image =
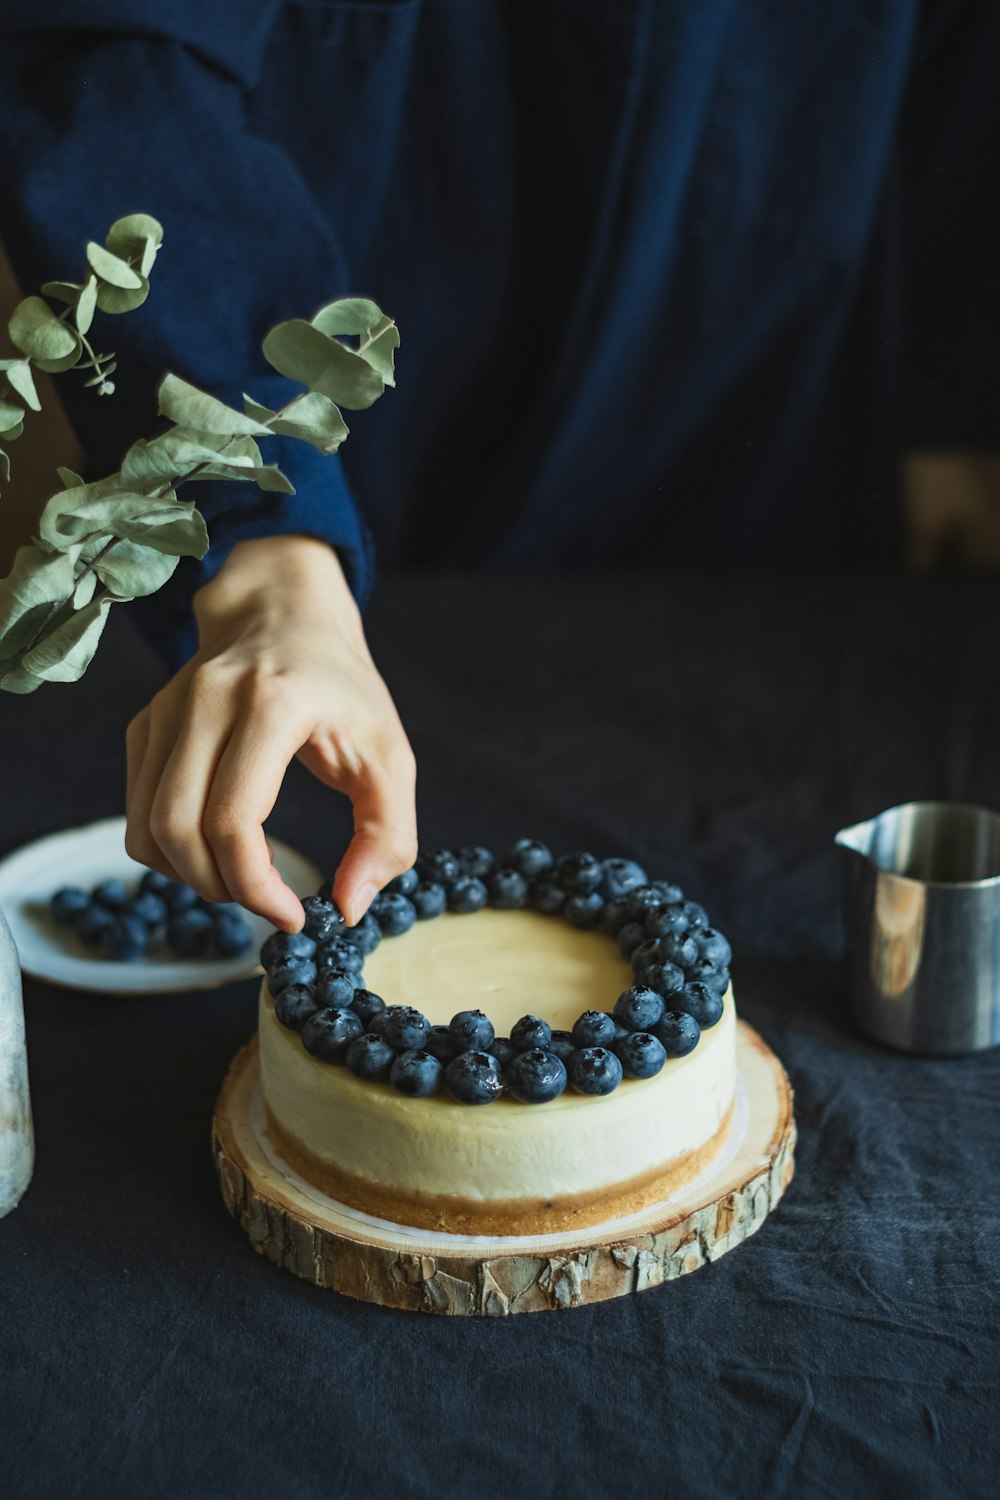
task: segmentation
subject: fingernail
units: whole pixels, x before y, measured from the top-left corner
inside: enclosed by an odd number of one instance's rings
[[[378,893],[377,887],[371,883],[367,883],[359,889],[357,900],[358,909],[356,921],[360,921],[367,911]]]

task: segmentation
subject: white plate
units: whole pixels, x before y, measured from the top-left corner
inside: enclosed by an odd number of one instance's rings
[[[88,889],[103,879],[120,878],[132,889],[145,869],[129,857],[124,848],[125,818],[117,817],[49,835],[19,849],[0,861],[0,902],[14,938],[24,973],[64,987],[121,994],[162,993],[218,987],[262,972],[258,960],[259,948],[274,926],[265,919],[244,911],[255,937],[252,948],[236,958],[181,958],[171,952],[161,934],[151,942],[148,954],[141,960],[126,962],[108,960],[82,942],[71,929],[56,922],[48,909],[49,897],[62,886],[75,885]],[[314,893],[322,879],[319,869],[291,847],[269,837],[276,868],[299,897]]]

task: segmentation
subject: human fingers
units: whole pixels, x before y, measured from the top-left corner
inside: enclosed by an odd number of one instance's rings
[[[355,833],[334,878],[333,895],[349,926],[355,925],[367,910],[375,896],[389,880],[412,866],[417,854],[417,834],[415,800],[416,768],[412,753],[405,741],[381,761],[366,764],[345,788],[353,803]]]
[[[151,735],[149,707],[133,718],[126,729],[126,819],[125,848],[130,857],[142,865],[155,869],[172,880],[180,880],[180,876],[154,839],[149,826],[149,801],[145,791],[146,785],[155,785],[160,763],[158,746],[155,762],[149,757]],[[148,760],[149,766],[144,780],[143,772]]]
[[[179,706],[169,697],[152,717],[151,742],[159,748],[158,762],[149,752],[136,797],[148,807],[148,821],[151,835],[181,878],[207,900],[225,902],[231,898],[202,827],[209,790],[237,712],[235,703],[194,678]]]

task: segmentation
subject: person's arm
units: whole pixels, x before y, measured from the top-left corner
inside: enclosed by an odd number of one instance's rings
[[[302,906],[272,866],[262,826],[273,806],[290,759],[296,755],[321,781],[351,797],[356,833],[335,877],[334,896],[351,925],[362,915],[378,890],[416,858],[413,755],[392,701],[367,649],[359,612],[332,549],[306,536],[239,542],[215,578],[199,591],[194,602],[200,642],[197,652],[128,726],[127,848],[132,857],[187,882],[213,901],[235,899],[290,931],[301,926]]]

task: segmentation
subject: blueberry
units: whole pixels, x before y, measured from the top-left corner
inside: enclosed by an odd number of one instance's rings
[[[659,892],[654,885],[645,885],[634,888],[626,897],[626,908],[629,919],[633,921],[644,922],[647,912],[657,906],[664,904]]]
[[[381,1014],[379,1031],[394,1048],[401,1050],[418,1049],[423,1048],[430,1028],[429,1023],[420,1011],[412,1007],[403,1005],[391,1005]]]
[[[481,1010],[467,1010],[457,1013],[451,1020],[449,1029],[455,1041],[457,1051],[478,1050],[488,1050],[496,1037],[493,1025]]]
[[[571,1037],[576,1048],[603,1048],[609,1046],[614,1039],[615,1031],[615,1022],[612,1016],[602,1011],[588,1010],[579,1017],[572,1028]]]
[[[617,940],[618,946],[624,957],[629,958],[640,945],[647,941],[647,937],[643,924],[633,921],[629,921],[620,927],[617,933]]]
[[[622,897],[629,891],[648,883],[648,877],[645,871],[636,861],[623,858],[612,858],[602,861],[602,871],[601,892],[605,899],[617,899]]]
[[[367,989],[354,989],[351,1005],[362,1021],[366,1029],[370,1029],[371,1024],[375,1017],[386,1010],[385,1002],[382,997]]]
[[[624,898],[613,898],[605,900],[597,928],[608,935],[616,936],[622,926],[628,921],[626,903]]]
[[[487,904],[488,895],[486,886],[476,877],[460,875],[451,885],[448,894],[448,906],[451,911],[464,914],[473,913],[483,908]]]
[[[626,1076],[639,1079],[651,1078],[660,1072],[667,1059],[667,1052],[662,1042],[654,1035],[647,1031],[636,1031],[617,1042],[614,1049]]]
[[[151,892],[165,897],[171,882],[169,878],[157,870],[146,868],[140,880],[138,888],[139,893]]]
[[[56,922],[67,925],[71,924],[76,916],[84,911],[90,903],[90,897],[86,891],[77,886],[68,886],[59,889],[50,898],[49,909]]]
[[[720,995],[724,995],[729,986],[731,977],[728,968],[717,968],[706,959],[700,959],[694,964],[685,969],[686,982],[698,982],[706,984],[717,991]]]
[[[680,904],[685,900],[683,890],[677,884],[663,880],[650,881],[649,888],[659,896],[659,904]]]
[[[530,838],[521,838],[514,843],[508,852],[504,862],[506,866],[515,870],[527,880],[531,881],[553,867],[554,861],[551,851],[544,843]]]
[[[457,858],[463,874],[473,876],[482,880],[486,879],[496,867],[496,860],[492,852],[486,847],[469,845],[457,850]]]
[[[325,969],[318,973],[315,984],[318,1006],[322,1008],[340,1008],[352,1006],[355,993],[355,976],[347,969]]]
[[[364,1034],[364,1028],[360,1019],[352,1009],[330,1007],[315,1010],[304,1023],[301,1032],[303,1045],[312,1055],[324,1061],[337,1061],[341,1059],[350,1043]]]
[[[632,952],[630,956],[633,967],[636,972],[646,969],[652,965],[663,961],[665,956],[660,944],[660,939],[653,937],[647,937]]]
[[[447,1064],[461,1049],[458,1045],[449,1027],[445,1025],[435,1025],[430,1028],[423,1050],[428,1051],[443,1064]]]
[[[208,912],[196,907],[191,908],[169,918],[167,928],[167,941],[172,950],[180,956],[188,957],[201,956],[207,953],[212,939],[214,924]]]
[[[682,988],[685,982],[685,973],[676,965],[669,962],[651,964],[637,971],[635,977],[635,982],[643,987],[650,988],[666,998]]]
[[[315,942],[303,932],[289,933],[274,931],[264,942],[260,951],[260,961],[266,969],[282,958],[291,957],[311,959],[317,951]]]
[[[510,1040],[518,1051],[527,1050],[531,1048],[546,1048],[551,1038],[551,1029],[547,1022],[534,1015],[526,1015],[518,1020],[511,1029]]]
[[[401,894],[383,893],[377,900],[377,908],[373,913],[383,934],[387,936],[397,936],[405,934],[415,923],[417,916],[415,907],[407,897]]]
[[[708,917],[703,907],[692,901],[684,901],[682,908],[688,920],[690,930],[694,932],[708,929]]]
[[[662,996],[651,988],[635,985],[622,992],[615,1004],[614,1015],[629,1032],[647,1032],[659,1022],[664,1010],[664,1002]]]
[[[419,884],[419,876],[415,868],[411,868],[388,882],[385,888],[386,893],[410,897]]]
[[[72,922],[73,929],[85,943],[92,945],[99,943],[102,931],[114,920],[114,914],[96,903],[90,903],[83,910],[77,913]]]
[[[444,1083],[447,1090],[455,1100],[461,1103],[477,1105],[489,1103],[499,1098],[503,1091],[501,1065],[497,1058],[488,1052],[477,1050],[460,1053],[448,1064],[444,1072]]]
[[[669,934],[683,934],[687,932],[689,924],[687,916],[682,906],[666,904],[654,907],[647,911],[644,924],[647,932],[653,938],[663,937]]]
[[[350,944],[362,955],[366,956],[377,948],[382,938],[381,928],[375,918],[365,914],[354,927],[346,927],[341,930],[340,940]]]
[[[692,982],[685,985],[681,991],[671,997],[671,1005],[676,1009],[687,1013],[695,1019],[702,1030],[707,1029],[716,1024],[723,1014],[724,1006],[723,997],[714,989],[703,983]]]
[[[694,1017],[687,1013],[675,1010],[667,1010],[654,1029],[654,1034],[663,1044],[669,1057],[678,1057],[690,1053],[697,1045],[700,1038],[700,1028]]]
[[[360,974],[363,967],[364,957],[358,948],[344,938],[336,938],[316,949],[315,961],[319,970],[331,968],[345,968],[356,974]]]
[[[597,927],[604,905],[603,897],[595,891],[588,894],[573,894],[568,896],[562,910],[562,915],[575,927],[585,930],[592,930]]]
[[[396,1054],[390,1045],[381,1037],[371,1034],[365,1034],[352,1040],[347,1047],[343,1058],[348,1069],[358,1077],[368,1081],[387,1079]]]
[[[562,909],[566,900],[566,892],[552,876],[544,875],[534,881],[529,888],[528,905],[533,909],[545,915],[557,915]]]
[[[696,942],[693,936],[673,933],[669,933],[656,941],[660,944],[662,959],[683,968],[693,965],[700,957]]]
[[[399,1054],[391,1066],[389,1080],[398,1091],[412,1097],[425,1097],[436,1093],[445,1070],[440,1060],[427,1050],[419,1049],[410,1049]]]
[[[448,887],[463,873],[457,858],[453,852],[446,848],[419,854],[415,867],[421,880],[437,883]]]
[[[447,892],[445,886],[436,882],[422,881],[409,896],[419,920],[429,920],[441,915],[447,908]]]
[[[334,902],[329,898],[319,895],[305,897],[302,904],[305,915],[304,932],[319,944],[328,942],[341,933],[344,929],[344,917]]]
[[[528,893],[528,883],[525,877],[511,868],[503,868],[493,872],[487,879],[487,887],[490,904],[500,909],[518,909],[526,904]]]
[[[164,897],[152,891],[141,892],[130,901],[125,909],[127,913],[143,922],[148,929],[157,929],[165,925],[168,915],[168,909]]]
[[[603,1047],[588,1047],[575,1052],[567,1065],[568,1079],[576,1091],[588,1095],[609,1095],[619,1084],[623,1075],[622,1063],[613,1052]]]
[[[114,878],[99,883],[94,886],[90,894],[93,901],[113,912],[122,912],[128,904],[129,894],[122,880]]]
[[[317,1011],[318,1005],[312,985],[304,983],[292,983],[283,989],[275,1002],[275,1012],[278,1019],[282,1024],[290,1029],[300,1030],[308,1018]]]
[[[194,888],[183,882],[170,881],[164,890],[160,892],[166,901],[170,916],[174,917],[199,906],[200,898]]]
[[[516,1055],[509,1063],[504,1072],[504,1082],[509,1092],[517,1099],[527,1104],[538,1104],[547,1102],[557,1097],[565,1090],[567,1083],[567,1069],[561,1058],[552,1052],[541,1048],[531,1048]]]
[[[511,1041],[509,1037],[495,1037],[488,1050],[499,1062],[504,1069],[512,1058],[518,1055],[518,1050]]]
[[[100,934],[101,947],[106,956],[117,961],[132,961],[142,958],[145,954],[148,938],[148,931],[145,924],[137,917],[123,914],[119,916],[114,916],[111,922],[103,928]]]
[[[565,1063],[576,1048],[570,1032],[565,1030],[553,1030],[546,1050],[554,1053]]]
[[[695,938],[701,957],[722,970],[731,964],[732,953],[730,944],[722,934],[711,927],[696,929]]]
[[[615,1027],[614,1036],[612,1044],[613,1047],[620,1041],[630,1034],[629,1029],[616,1019],[615,1020]]]
[[[215,911],[213,919],[214,926],[212,944],[215,951],[222,957],[236,957],[246,952],[253,946],[254,936],[250,925],[241,914],[225,909]]]
[[[584,851],[567,855],[560,859],[557,869],[559,881],[568,893],[585,895],[597,890],[603,878],[602,863],[593,855]]]
[[[316,965],[310,960],[302,958],[287,958],[267,969],[267,983],[272,996],[276,997],[291,984],[302,984],[313,985],[317,977]]]

